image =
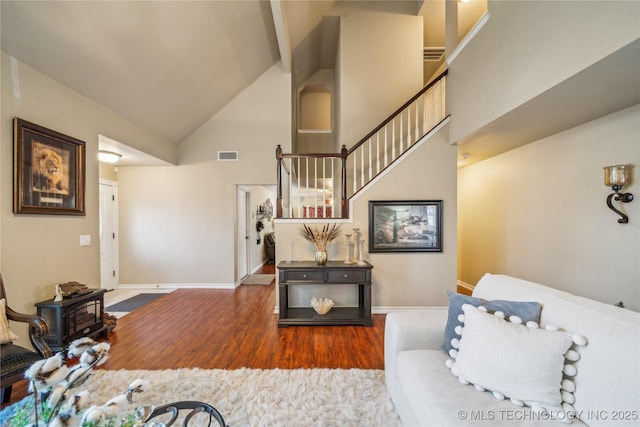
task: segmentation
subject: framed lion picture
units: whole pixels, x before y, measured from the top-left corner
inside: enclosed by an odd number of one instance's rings
[[[15,117],[14,123],[14,195],[13,212],[17,214],[78,215],[85,215],[85,142]]]

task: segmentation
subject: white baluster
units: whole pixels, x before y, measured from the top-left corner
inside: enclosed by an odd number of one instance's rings
[[[407,108],[407,132],[406,149],[410,148],[411,142],[411,107],[410,104]]]
[[[434,127],[436,122],[435,119],[435,110],[436,106],[435,99],[435,94],[433,90],[432,91],[431,95],[431,99],[430,124],[431,124],[430,128]]]
[[[309,189],[309,159],[310,158],[306,157],[306,172],[305,170],[306,177],[305,181],[306,193],[306,197],[305,199],[307,210],[305,217],[310,217],[309,214],[309,204],[310,200]]]
[[[380,131],[378,131],[376,135],[376,175],[380,173]]]
[[[401,155],[403,151],[404,134],[403,127],[403,121],[402,112],[400,112],[399,117],[400,124],[399,137],[399,148],[398,155]],[[395,155],[394,158],[395,160]]]
[[[364,144],[361,148],[360,155],[361,153],[361,183],[359,188],[362,188],[364,185],[365,172],[364,167]]]
[[[319,215],[318,208],[318,180],[319,174],[317,168],[317,158],[314,158],[314,169],[313,173],[314,187],[314,209],[316,219]]]
[[[372,178],[372,139],[370,138],[368,142],[369,152],[369,175],[368,180],[369,182]]]
[[[322,161],[322,217],[325,218],[327,217],[327,175],[326,169],[327,162],[327,158],[323,156]]]
[[[298,196],[296,200],[296,203],[298,207],[298,218],[302,217],[301,198],[302,198],[301,179],[301,170],[300,157],[298,157],[297,160],[297,180]]]
[[[422,97],[422,102],[423,110],[422,119],[423,129],[422,134],[425,136],[428,130],[427,127],[427,115],[426,117],[427,112],[427,108],[426,103],[427,97],[426,92],[425,92]]]
[[[385,166],[385,169],[388,164],[388,135],[387,126],[385,123],[384,132],[385,132],[384,137],[384,168]]]
[[[357,150],[353,152],[353,194],[355,194],[357,190]]]
[[[391,160],[392,162],[395,158],[395,154],[396,152],[395,147],[396,149],[395,132],[395,118],[393,118],[392,121],[392,135],[391,143],[392,145]]]
[[[414,129],[415,136],[414,143],[418,141],[420,137],[419,130],[419,97],[415,102],[415,131]]]
[[[330,206],[332,207],[332,211],[331,214],[332,218],[335,217],[335,202],[334,204],[335,198],[334,200],[336,188],[335,187],[335,173],[334,166],[337,160],[333,159],[331,161],[331,178],[333,185],[333,189],[330,194],[331,194],[330,199]]]

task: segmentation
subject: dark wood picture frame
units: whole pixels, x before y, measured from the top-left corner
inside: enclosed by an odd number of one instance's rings
[[[442,252],[442,200],[431,200],[427,201],[369,201],[369,252]]]
[[[14,192],[13,213],[18,214],[74,215],[85,215],[85,169],[86,165],[85,142],[16,117],[14,117]]]

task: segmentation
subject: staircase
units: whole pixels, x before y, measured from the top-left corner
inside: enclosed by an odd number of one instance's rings
[[[279,145],[276,150],[277,166],[277,185],[276,218],[349,218],[349,199],[361,191],[378,176],[404,155],[408,154],[415,145],[430,134],[446,117],[445,93],[447,71],[445,71],[415,95],[350,149],[343,145],[340,153],[283,153]],[[335,197],[337,189],[340,196]]]

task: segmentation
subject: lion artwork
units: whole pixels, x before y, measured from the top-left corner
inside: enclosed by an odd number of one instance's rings
[[[51,149],[41,144],[35,143],[33,149],[33,161],[32,165],[33,179],[33,186],[34,190],[38,191],[68,194],[68,187],[67,182],[68,178],[64,172],[62,156]]]

